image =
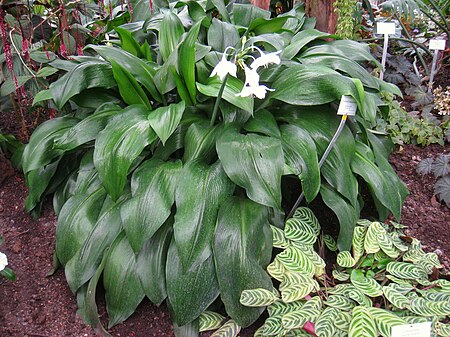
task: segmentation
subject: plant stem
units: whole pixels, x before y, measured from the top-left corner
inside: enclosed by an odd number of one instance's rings
[[[212,115],[210,122],[210,126],[213,126],[217,117],[219,106],[226,84],[228,78],[228,74],[226,74],[221,86],[219,90],[218,96],[217,96],[213,110]]]

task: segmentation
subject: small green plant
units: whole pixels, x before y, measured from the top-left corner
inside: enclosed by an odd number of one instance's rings
[[[7,255],[1,252],[0,253],[0,274],[8,280],[12,282],[16,280],[16,276],[14,272],[9,268],[7,267],[8,263]],[[3,242],[3,238],[4,237],[0,236],[0,246]]]
[[[433,174],[437,180],[434,186],[434,192],[438,199],[446,204],[450,209],[450,155],[441,154],[434,159],[430,158],[423,159],[418,165],[417,172],[421,174]]]
[[[338,20],[336,28],[336,34],[340,36],[341,38],[346,39],[353,39],[354,35],[355,21],[354,14],[357,9],[357,2],[354,0],[336,0],[333,5],[334,7],[334,11],[338,16]]]
[[[437,254],[424,252],[419,241],[404,235],[402,230],[404,226],[393,222],[389,224],[360,220],[354,229],[352,245],[352,251],[340,251],[337,255],[337,265],[334,269],[330,278],[325,272],[325,262],[314,249],[316,243],[328,247],[330,251],[337,251],[337,245],[333,238],[327,235],[318,240],[321,227],[313,212],[307,208],[298,208],[293,218],[286,221],[284,230],[273,226],[273,245],[282,250],[267,268],[268,273],[280,283],[278,289],[250,289],[242,292],[240,300],[243,305],[254,307],[267,307],[269,317],[261,328],[256,331],[255,336],[317,336],[326,337],[347,336],[351,337],[370,336],[392,337],[391,331],[394,326],[423,322],[431,322],[433,336],[449,336],[450,326],[447,322],[450,314],[450,282],[439,277],[438,271],[441,267]],[[200,317],[200,325],[204,328],[220,324],[220,316],[215,317],[210,313]]]

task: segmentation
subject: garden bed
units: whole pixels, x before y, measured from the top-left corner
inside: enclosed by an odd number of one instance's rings
[[[43,207],[42,216],[34,221],[24,210],[24,200],[27,193],[22,174],[14,173],[7,177],[0,188],[0,234],[6,239],[1,251],[6,253],[11,267],[17,275],[17,281],[12,283],[0,278],[0,335],[4,337],[13,336],[95,336],[95,332],[76,316],[76,298],[69,290],[62,268],[50,277],[46,275],[52,268],[52,259],[55,241],[55,231],[56,217],[52,210],[51,199],[47,200]],[[423,148],[407,144],[392,155],[390,161],[401,179],[406,183],[410,193],[405,202],[402,212],[402,223],[408,226],[407,234],[421,240],[425,250],[437,253],[446,270],[450,270],[450,209],[439,203],[433,195],[434,176],[421,176],[415,172],[419,160],[445,152],[450,154],[450,146],[433,145]],[[172,325],[165,307],[157,308],[145,300],[139,307],[136,313],[123,323],[110,330],[113,336],[173,336]],[[241,333],[242,337],[251,337],[253,329],[248,329]],[[105,319],[104,305],[100,304],[100,311]]]

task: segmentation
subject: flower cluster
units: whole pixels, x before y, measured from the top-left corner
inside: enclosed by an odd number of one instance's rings
[[[278,55],[281,51],[266,54],[257,47],[251,47],[257,49],[261,56],[257,58],[250,64],[249,68],[245,63],[241,63],[245,73],[245,83],[241,92],[236,96],[246,97],[251,96],[255,96],[260,99],[265,98],[267,91],[274,91],[266,86],[259,83],[260,77],[257,71],[259,67],[266,67],[270,64],[280,64],[280,58]],[[220,62],[214,68],[210,76],[218,76],[222,82],[226,76],[230,75],[237,78],[237,73],[236,58],[235,62],[229,61],[228,58],[227,50],[233,47],[228,47],[225,51]]]
[[[433,90],[434,98],[435,109],[437,110],[439,115],[449,115],[450,117],[450,86],[447,86],[445,90],[440,86],[439,86]]]

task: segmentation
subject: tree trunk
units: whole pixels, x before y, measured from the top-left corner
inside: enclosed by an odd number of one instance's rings
[[[323,32],[327,32],[333,35],[336,31],[337,20],[338,18],[334,10],[334,0],[306,0],[306,12],[309,17],[313,17],[317,19],[316,28]]]

